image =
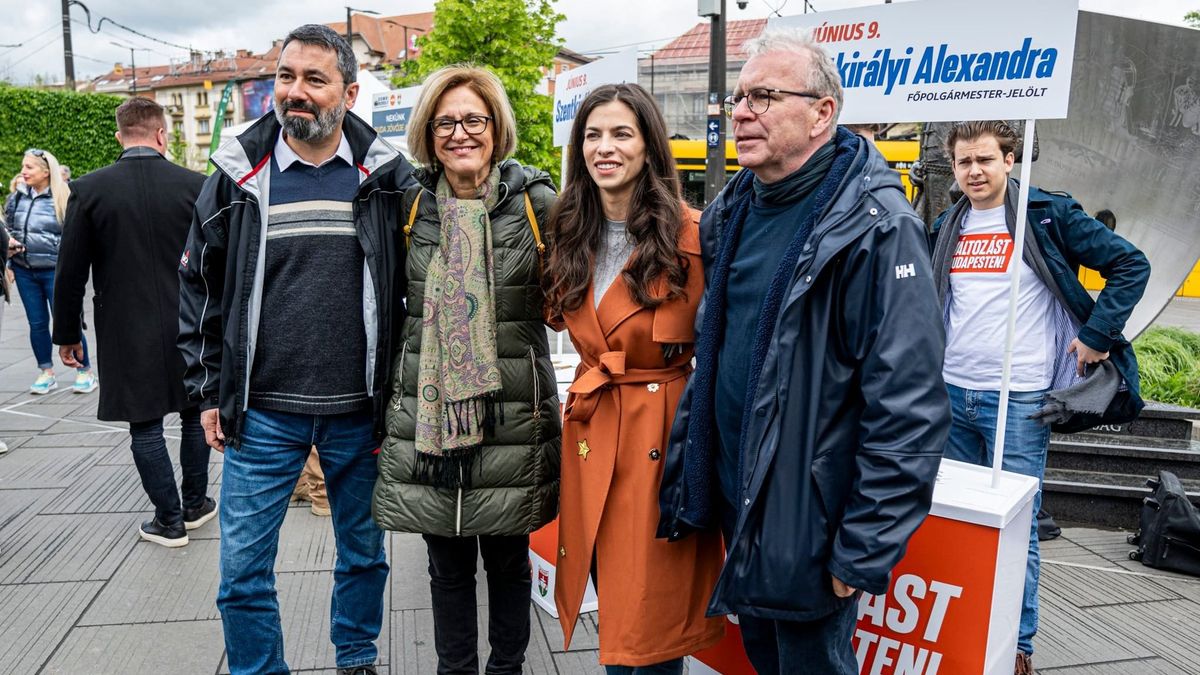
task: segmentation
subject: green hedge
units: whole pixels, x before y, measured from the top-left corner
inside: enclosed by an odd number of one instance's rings
[[[121,149],[114,136],[116,131],[115,110],[124,99],[113,95],[49,91],[0,85],[0,194],[7,194],[10,179],[19,172],[24,151],[29,148],[40,148],[51,152],[60,162],[71,167],[73,178],[114,162]]]
[[[1140,392],[1143,398],[1164,403],[1200,408],[1200,335],[1175,327],[1152,327],[1132,342],[1138,359],[1141,387]]]

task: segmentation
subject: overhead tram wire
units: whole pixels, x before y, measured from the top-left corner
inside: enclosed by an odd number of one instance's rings
[[[27,45],[34,40],[53,30],[59,28],[60,24],[58,23],[54,23],[47,28],[25,39],[20,43],[13,45],[0,45],[0,48],[5,49],[0,54],[4,54],[9,51],[23,47]]]
[[[95,34],[102,34],[119,39],[134,42],[128,36],[123,33],[119,34],[105,28],[100,30]],[[172,58],[171,54],[166,53],[158,50],[144,47],[137,47],[138,50],[151,52],[168,58]],[[71,18],[72,23],[82,26],[89,26],[86,22],[78,19]]]
[[[83,3],[76,0],[71,0],[71,5],[77,5],[81,7],[87,17],[86,25],[91,33],[95,34],[100,32],[105,22],[108,22],[121,29],[138,36],[151,41],[172,47],[188,51],[194,51],[194,47],[182,45],[148,35],[114,20],[106,16],[101,17],[94,28],[91,25],[92,18],[89,8]]]
[[[56,35],[48,41],[43,43],[32,51],[18,59],[7,64],[7,68],[13,68],[33,56],[38,54],[46,48],[62,40],[61,37]]]

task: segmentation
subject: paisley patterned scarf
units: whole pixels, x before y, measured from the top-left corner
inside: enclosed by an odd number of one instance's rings
[[[452,488],[469,486],[471,468],[485,432],[492,430],[503,410],[497,397],[502,387],[497,355],[492,236],[489,212],[499,203],[499,173],[494,166],[474,199],[457,199],[443,173],[435,189],[440,226],[440,245],[430,261],[425,282],[416,425],[417,479],[423,483]]]

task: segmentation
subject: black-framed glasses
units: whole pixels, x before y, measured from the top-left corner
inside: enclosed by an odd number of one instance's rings
[[[724,109],[727,116],[732,118],[734,110],[741,101],[745,100],[750,111],[758,115],[764,114],[769,108],[775,94],[783,94],[818,99],[823,98],[822,95],[810,92],[802,92],[785,90],[774,88],[756,88],[743,95],[732,95],[724,98]]]
[[[460,120],[448,118],[437,118],[428,123],[436,137],[451,137],[455,131],[455,127],[461,125],[465,133],[473,136],[481,134],[486,130],[492,118],[488,116],[478,115],[472,115]]]

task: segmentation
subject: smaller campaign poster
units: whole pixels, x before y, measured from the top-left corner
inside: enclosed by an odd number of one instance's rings
[[[258,119],[273,109],[274,91],[274,78],[243,81],[240,85],[242,98],[242,107],[245,112],[245,119],[250,120]]]
[[[556,147],[563,147],[568,143],[571,130],[576,114],[581,103],[592,90],[604,84],[617,84],[627,82],[637,83],[637,56],[636,49],[629,49],[577,68],[564,71],[558,75],[554,95],[553,124],[553,142]]]

